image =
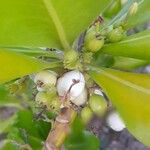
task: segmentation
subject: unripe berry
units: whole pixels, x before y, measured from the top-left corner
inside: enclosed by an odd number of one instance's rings
[[[95,39],[97,38],[93,39],[87,42],[85,46],[85,48],[89,51],[93,52],[93,53],[97,52],[103,47],[104,43],[104,39],[103,38],[101,39]]]
[[[84,45],[85,49],[89,51],[94,53],[98,51],[103,47],[104,43],[104,38],[102,37],[96,37],[96,35],[95,31],[91,30],[93,31],[90,31],[86,34],[85,39],[85,44]]]
[[[109,32],[107,38],[108,36],[108,39],[111,43],[118,42],[122,40],[124,36],[124,31],[122,27],[121,26],[117,28],[116,28]]]
[[[34,81],[37,86],[38,91],[45,91],[51,88],[52,87],[54,87],[56,83],[57,79],[57,74],[55,72],[46,70],[44,71],[40,71],[42,72],[37,73],[34,79]]]
[[[89,101],[89,105],[91,109],[96,115],[101,116],[106,112],[107,108],[107,104],[103,96],[98,95],[94,94],[90,97]]]
[[[106,121],[109,127],[113,129],[113,130],[118,132],[123,130],[125,127],[125,125],[123,121],[120,117],[118,113],[117,112],[113,112],[109,114]]]
[[[73,71],[68,72],[63,75],[63,76],[58,79],[57,84],[57,91],[59,96],[64,97],[65,97],[66,94],[68,94],[70,99],[72,100],[78,97],[83,91],[85,87],[85,82],[83,74],[77,70],[73,70]]]
[[[60,101],[57,96],[56,93],[52,93],[42,92],[38,92],[35,98],[35,102],[36,101],[38,105],[42,106],[46,106],[46,107],[48,110],[56,112],[57,111],[60,109],[60,105],[61,105]]]
[[[82,109],[81,113],[81,117],[84,123],[87,124],[91,119],[93,115],[93,114],[92,110],[88,107],[86,107]]]

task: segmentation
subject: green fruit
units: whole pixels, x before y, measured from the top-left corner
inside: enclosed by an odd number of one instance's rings
[[[91,119],[93,115],[93,114],[92,110],[88,107],[86,107],[82,109],[81,113],[81,117],[84,123],[87,124]]]
[[[116,28],[109,32],[107,37],[110,42],[113,43],[118,42],[122,40],[124,36],[124,31],[122,27],[120,26],[121,27]]]
[[[103,47],[104,43],[104,39],[103,38],[99,40],[100,39],[95,38],[91,40],[86,43],[85,48],[89,51],[94,53],[97,52]]]
[[[96,115],[101,116],[106,112],[107,108],[107,104],[103,96],[98,95],[94,94],[90,97],[89,101],[89,105],[91,109]]]
[[[94,29],[92,30],[91,30],[88,32],[87,33],[85,37],[85,41],[84,46],[86,50],[94,53],[98,51],[103,47],[104,43],[104,38],[102,37],[96,37],[96,33]]]

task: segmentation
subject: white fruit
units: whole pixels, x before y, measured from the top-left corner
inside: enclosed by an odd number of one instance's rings
[[[70,99],[71,102],[78,106],[80,106],[86,103],[88,94],[87,93],[87,89],[85,88],[81,93],[79,96],[74,99]]]
[[[57,91],[59,96],[64,97],[66,94],[67,93],[69,94],[69,98],[72,100],[76,98],[84,91],[85,85],[85,80],[83,74],[77,70],[73,70],[75,71],[71,71],[66,73],[61,77],[58,79],[57,84]],[[75,82],[77,83],[74,83]]]
[[[37,90],[40,91],[44,91],[48,89],[50,87],[55,86],[57,79],[57,74],[55,72],[51,71],[42,71],[38,73],[35,75],[34,81],[37,86]]]
[[[117,112],[113,112],[108,115],[110,116],[108,116],[106,121],[109,127],[113,129],[113,130],[118,132],[123,130],[125,127],[125,125],[123,121],[120,117],[118,113]]]

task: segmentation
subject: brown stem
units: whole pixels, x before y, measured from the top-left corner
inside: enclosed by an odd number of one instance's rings
[[[63,108],[62,108],[59,115],[58,115],[54,124],[54,128],[52,130],[49,134],[42,150],[59,150],[61,147],[69,131],[70,125],[73,121],[75,119],[76,113],[72,108],[65,107]]]

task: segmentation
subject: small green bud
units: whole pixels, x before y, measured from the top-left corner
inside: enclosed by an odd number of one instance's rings
[[[82,109],[81,113],[81,117],[84,123],[87,124],[91,119],[93,115],[93,114],[92,110],[88,107],[86,107]]]
[[[103,47],[104,43],[104,38],[99,36],[97,38],[96,33],[94,30],[92,30],[88,32],[87,33],[85,37],[85,44],[84,45],[85,49],[89,51],[94,53],[98,51]]]
[[[107,104],[103,96],[98,95],[94,94],[90,97],[89,101],[89,105],[91,109],[96,115],[101,116],[105,113],[107,108]]]
[[[138,3],[136,2],[134,2],[131,6],[129,10],[129,13],[127,13],[131,16],[135,15],[138,10]]]
[[[118,42],[122,40],[124,36],[124,31],[122,27],[120,27],[122,26],[118,27],[109,32],[107,38],[108,36],[108,39],[111,43]]]
[[[38,92],[35,98],[35,100],[39,106],[46,106],[48,110],[56,112],[57,111],[60,109],[60,105],[61,105],[60,101],[57,96],[56,93],[52,93],[42,92]]]
[[[78,60],[79,58],[78,54],[75,50],[72,50],[65,52],[64,56],[64,60],[63,64],[64,62],[64,67],[68,69],[74,69],[78,66],[75,66],[78,64]]]
[[[85,48],[89,51],[93,52],[93,53],[97,52],[103,47],[104,43],[104,39],[103,38],[101,39],[100,40],[95,38],[96,39],[93,39],[87,42],[85,46]]]

